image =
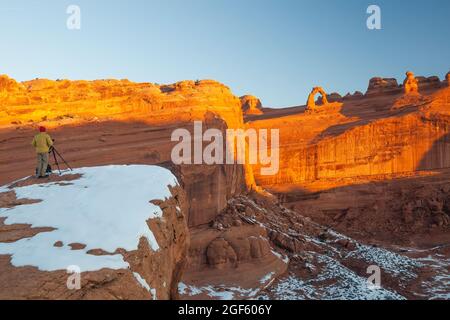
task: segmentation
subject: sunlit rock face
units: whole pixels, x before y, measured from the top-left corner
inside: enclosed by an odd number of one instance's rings
[[[210,128],[217,128],[223,131],[227,128],[243,128],[243,115],[240,99],[232,94],[229,88],[214,80],[184,81],[168,85],[163,85],[148,83],[136,83],[126,80],[111,80],[79,81],[38,79],[20,83],[3,75],[0,79],[0,128],[6,136],[14,136],[10,147],[17,146],[16,155],[23,154],[12,168],[1,167],[0,181],[5,183],[21,177],[32,167],[28,139],[33,136],[36,125],[45,125],[50,131],[60,149],[73,166],[140,163],[145,164],[162,164],[177,172],[190,198],[188,220],[190,225],[194,225],[207,223],[225,206],[229,197],[244,191],[252,182],[251,168],[244,169],[244,165],[187,165],[175,169],[171,164],[171,150],[175,143],[171,141],[171,133],[178,128],[192,129],[194,121],[202,121]],[[10,161],[8,153],[1,153],[0,158]],[[78,140],[74,137],[85,137]]]
[[[242,109],[245,115],[259,115],[263,113],[262,109],[261,111],[262,105],[261,101],[257,97],[249,95],[247,95],[240,97],[240,98]]]
[[[158,85],[150,83],[134,83],[127,80],[106,80],[86,81],[52,80],[40,79],[19,83],[3,75],[0,81],[0,101],[2,108],[1,112],[0,125],[4,126],[16,122],[27,123],[68,119],[78,123],[94,119],[109,119],[128,120],[137,119],[151,123],[170,123],[174,121],[190,121],[194,119],[201,120],[205,111],[211,111],[217,113],[226,121],[229,126],[240,126],[241,113],[239,98],[232,95],[231,91],[224,85],[212,80],[192,81],[185,81],[170,85]]]
[[[315,111],[316,107],[316,103],[315,98],[317,94],[320,94],[321,98],[321,103],[325,105],[328,104],[327,95],[322,87],[314,87],[311,91],[308,97],[306,106],[308,111]]]
[[[418,93],[419,91],[419,82],[417,78],[415,76],[413,72],[408,71],[406,74],[406,78],[403,83],[404,91],[405,94],[411,94]]]
[[[64,80],[56,81],[39,79],[21,83],[4,76],[0,80],[0,126],[4,128],[2,135],[16,151],[17,159],[10,167],[0,167],[1,178],[7,182],[24,175],[33,165],[29,150],[29,139],[34,133],[34,126],[41,123],[55,128],[54,134],[68,159],[76,166],[134,163],[161,164],[171,167],[183,183],[190,200],[188,220],[190,227],[207,223],[224,208],[228,199],[254,185],[253,172],[256,172],[256,183],[262,186],[296,184],[325,179],[337,179],[412,171],[421,168],[438,168],[447,165],[447,119],[444,113],[448,111],[447,89],[443,86],[438,89],[434,76],[427,80],[417,77],[422,96],[420,101],[413,98],[403,103],[401,108],[394,108],[403,95],[402,90],[395,79],[372,78],[366,95],[356,93],[341,100],[336,94],[319,114],[294,113],[287,116],[277,116],[282,110],[274,111],[268,110],[258,121],[258,116],[244,126],[242,103],[253,109],[259,106],[258,98],[250,97],[240,100],[224,85],[211,80],[181,82],[169,85],[160,85],[148,83],[135,83],[125,80],[73,81]],[[260,166],[224,165],[190,165],[173,168],[170,155],[174,144],[170,139],[172,131],[183,126],[191,131],[193,120],[202,120],[207,128],[255,128],[280,130],[280,170],[276,175],[260,176]],[[1,153],[0,161],[10,162],[10,154]],[[81,141],[72,137],[84,137]]]
[[[403,96],[402,92],[395,94],[390,90],[384,89],[377,95],[373,92],[364,98],[358,99],[345,99],[342,104],[335,104],[320,114],[298,112],[282,118],[273,117],[252,122],[252,126],[263,128],[280,128],[280,172],[273,176],[259,176],[258,166],[254,168],[256,182],[264,187],[279,186],[300,186],[308,189],[308,184],[314,181],[323,181],[325,189],[328,179],[344,179],[346,184],[351,184],[353,179],[363,176],[372,177],[385,174],[399,174],[406,172],[443,168],[450,166],[449,121],[450,100],[448,88],[429,88],[423,95],[416,98],[411,97],[401,109],[392,108]],[[394,81],[385,81],[385,88],[394,88],[396,85]],[[373,91],[379,81],[371,80]],[[266,110],[265,116],[269,117],[270,113],[275,111]]]

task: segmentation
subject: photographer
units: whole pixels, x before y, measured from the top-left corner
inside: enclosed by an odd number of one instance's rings
[[[49,153],[53,145],[53,141],[48,133],[46,133],[46,128],[42,126],[39,129],[39,133],[33,138],[32,144],[36,151],[37,155],[37,165],[36,178],[43,178],[48,177],[47,170],[49,159]]]

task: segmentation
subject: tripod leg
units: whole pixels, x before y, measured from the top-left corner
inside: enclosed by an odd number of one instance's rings
[[[52,152],[56,166],[57,166],[60,176],[61,174],[61,172],[59,164],[56,156],[55,150],[56,149],[52,148]]]
[[[65,160],[58,151],[54,148],[53,149],[55,153],[56,151],[56,153],[66,165],[70,170],[70,171],[74,171],[73,170],[71,167]]]

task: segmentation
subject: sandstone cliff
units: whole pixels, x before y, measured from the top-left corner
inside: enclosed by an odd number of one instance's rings
[[[260,100],[256,97],[251,95],[247,95],[240,97],[243,112],[247,115],[259,115],[263,113],[262,108],[262,104]]]
[[[178,295],[178,285],[185,267],[189,242],[186,214],[188,206],[186,196],[182,188],[174,183],[175,179],[169,171],[158,167],[144,166],[109,166],[77,169],[73,173],[51,178],[48,182],[36,186],[37,181],[31,178],[0,188],[0,262],[3,271],[0,276],[0,299],[176,299]],[[75,273],[79,272],[79,280],[75,280]],[[52,191],[38,192],[44,188]],[[149,183],[148,179],[161,182]],[[148,180],[146,185],[140,184]]]
[[[280,172],[275,176],[267,177],[258,175],[258,167],[254,170],[257,183],[263,186],[277,185],[302,184],[316,180],[335,179],[398,173],[444,168],[450,166],[448,137],[449,129],[449,88],[441,86],[433,91],[424,91],[422,96],[410,97],[405,100],[402,94],[384,90],[385,95],[374,97],[370,93],[364,98],[332,103],[322,107],[319,113],[310,114],[302,112],[299,108],[297,113],[282,117],[270,117],[270,111],[258,121],[253,120],[252,126],[259,128],[279,128],[281,137]]]
[[[210,127],[217,127],[223,131],[227,128],[243,128],[243,114],[240,100],[224,85],[211,80],[193,81],[184,81],[169,85],[159,85],[148,83],[134,83],[127,80],[113,80],[79,81],[38,79],[21,83],[2,75],[0,79],[0,128],[4,133],[2,147],[9,150],[14,150],[15,158],[14,164],[10,162],[10,153],[5,152],[0,155],[0,163],[8,164],[9,168],[0,169],[0,182],[5,183],[24,176],[24,168],[32,168],[32,150],[28,150],[29,142],[37,125],[45,125],[53,130],[52,134],[57,140],[61,151],[73,166],[108,164],[115,163],[119,164],[134,163],[167,165],[178,174],[190,199],[188,219],[191,226],[208,223],[223,209],[228,199],[234,194],[238,194],[254,184],[251,166],[244,169],[242,165],[186,166],[179,168],[172,168],[170,156],[174,143],[170,141],[171,133],[177,128],[185,128],[192,132],[193,122],[197,120],[204,121]],[[15,148],[9,141],[18,141]],[[103,148],[97,147],[99,140]]]
[[[276,297],[299,275],[314,282],[324,265],[339,268],[340,251],[351,255],[341,263],[365,279],[367,250],[379,252],[328,229],[333,228],[358,240],[389,246],[394,243],[415,248],[433,248],[438,243],[447,243],[450,218],[448,189],[450,97],[449,84],[433,77],[426,78],[410,76],[410,93],[394,79],[372,78],[366,94],[357,91],[342,98],[337,92],[326,96],[327,102],[305,113],[305,106],[248,113],[244,124],[243,115],[248,109],[259,110],[259,99],[249,96],[237,99],[225,85],[212,81],[185,81],[171,85],[139,84],[125,80],[67,81],[36,80],[19,83],[5,76],[0,78],[0,181],[5,183],[31,174],[35,162],[29,144],[38,123],[49,127],[59,149],[74,167],[115,164],[156,164],[170,169],[178,179],[187,199],[185,213],[192,241],[184,268],[178,266],[183,260],[182,250],[175,249],[188,241],[169,242],[183,232],[169,218],[169,223],[152,226],[155,233],[168,241],[167,251],[152,264],[146,247],[127,254],[133,268],[163,294],[161,298],[176,297],[173,285],[180,277],[179,270],[186,270],[178,289],[184,298],[254,298],[265,290],[269,297]],[[274,176],[261,176],[259,166],[221,165],[173,165],[169,156],[174,143],[169,140],[174,129],[185,128],[192,133],[194,120],[201,120],[205,128],[216,128],[223,132],[228,128],[280,129],[280,171]],[[92,296],[119,298],[117,288],[108,281],[126,288],[130,298],[148,297],[148,290],[128,281],[134,276],[131,272],[96,274],[83,285],[91,288],[105,285],[108,289]],[[387,274],[392,290],[413,297],[418,281],[408,283],[411,292],[407,292],[394,267],[394,276]],[[5,256],[0,256],[6,269],[17,279],[21,276]],[[275,196],[245,192],[255,186],[255,181]],[[14,241],[10,226],[2,226],[6,241]],[[270,289],[266,289],[287,270],[290,275]],[[26,234],[47,231],[14,226]],[[46,293],[48,297],[71,298],[57,289],[57,296]],[[20,290],[17,297],[31,297]],[[159,265],[168,268],[158,273]],[[420,296],[427,288],[416,291]],[[173,203],[168,203],[168,209],[173,210]],[[393,256],[385,252],[386,260]],[[172,278],[170,289],[165,287]],[[352,254],[359,255],[356,262]]]

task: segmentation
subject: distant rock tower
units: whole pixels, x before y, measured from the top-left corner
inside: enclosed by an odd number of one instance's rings
[[[261,101],[257,97],[250,95],[247,95],[240,97],[241,105],[243,111],[245,115],[259,115],[263,114]]]
[[[408,71],[406,74],[406,78],[404,81],[404,93],[407,94],[414,93],[418,93],[419,91],[419,86],[418,81],[415,76],[413,72]]]
[[[447,86],[449,86],[450,88],[450,73],[449,71],[446,75]]]
[[[308,97],[307,104],[307,110],[310,111],[314,111],[316,108],[315,97],[319,92],[322,97],[322,103],[325,104],[323,105],[328,104],[327,94],[325,92],[322,87],[314,87]]]

